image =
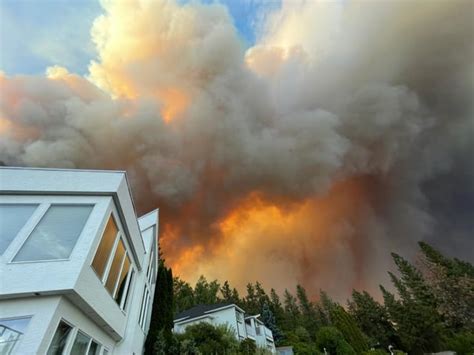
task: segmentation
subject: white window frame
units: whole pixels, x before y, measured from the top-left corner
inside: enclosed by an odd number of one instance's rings
[[[63,261],[67,261],[71,260],[74,250],[80,241],[88,224],[95,207],[95,203],[61,203],[54,202],[50,203],[42,203],[33,214],[30,218],[31,221],[35,215],[35,223],[26,235],[22,239],[21,244],[16,249],[13,255],[10,259],[9,263],[13,264],[34,263],[54,262]],[[48,211],[53,205],[54,207],[59,206],[63,207],[74,206],[88,206],[92,208],[88,217],[86,221],[82,227],[81,231],[71,250],[69,257],[65,258],[49,259],[29,260],[19,261],[14,261],[14,259],[23,247],[37,227],[41,222]],[[36,215],[37,211],[39,213]]]
[[[97,206],[102,204],[104,200],[102,196],[61,195],[47,195],[47,193],[41,195],[0,195],[0,204],[10,205],[38,205],[36,209],[6,249],[2,255],[0,255],[0,260],[8,264],[21,264],[44,263],[64,262],[69,261],[74,258],[75,251],[85,236],[85,230],[89,228],[92,219],[97,210]],[[43,217],[51,205],[69,205],[73,206],[78,205],[88,205],[93,207],[88,219],[84,225],[80,235],[78,237],[69,257],[61,259],[34,260],[28,261],[12,261],[15,257]]]
[[[122,231],[120,220],[116,215],[116,212],[113,210],[106,214],[107,216],[104,227],[101,230],[100,237],[90,262],[90,267],[100,281],[107,292],[113,299],[115,304],[117,304],[122,312],[126,313],[127,305],[125,302],[128,297],[124,297],[120,302],[120,304],[117,303],[115,297],[117,293],[118,283],[127,256],[130,262],[130,268],[125,283],[125,291],[132,292],[126,288],[128,287],[132,288],[133,286],[132,274],[136,272],[129,246],[127,241],[124,237]],[[102,278],[97,273],[92,264],[93,264],[94,258],[97,252],[101,241],[104,235],[108,222],[111,217],[114,221],[117,228],[117,233],[112,247],[108,257]],[[117,279],[116,278],[113,291],[111,294],[105,285],[107,281],[116,251],[120,241],[124,244],[125,253],[122,259]]]
[[[108,348],[95,338],[89,335],[89,333],[79,328],[69,321],[63,318],[60,318],[56,325],[53,335],[46,350],[50,350],[49,349],[56,333],[58,327],[61,322],[65,323],[71,327],[71,332],[68,336],[64,349],[63,355],[70,354],[78,333],[80,332],[90,338],[86,351],[87,355],[93,340],[95,342],[99,345],[100,352],[102,355],[105,349],[110,352]]]

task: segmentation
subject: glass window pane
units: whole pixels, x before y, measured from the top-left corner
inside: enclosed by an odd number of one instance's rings
[[[78,332],[72,348],[70,354],[73,355],[82,355],[86,354],[87,348],[91,339],[90,337],[82,333],[83,332]]]
[[[106,283],[106,287],[113,296],[113,294],[116,283],[119,274],[123,259],[125,255],[125,249],[122,240],[119,240],[112,263],[109,274],[108,275]]]
[[[38,205],[27,205],[5,204],[0,204],[0,255],[2,255],[11,242],[16,236],[20,230],[26,223],[36,209]]]
[[[100,353],[100,345],[94,341],[92,341],[90,346],[89,348],[88,355],[99,355]]]
[[[125,293],[122,309],[126,310],[127,303],[129,296],[133,281],[134,271],[133,269],[132,269],[129,282],[127,286],[127,289]]]
[[[31,318],[18,318],[16,319],[10,319],[0,320],[0,354],[12,354],[13,350],[15,346],[20,340],[22,336],[25,332],[27,326]]]
[[[68,338],[71,333],[72,329],[68,324],[64,322],[60,322],[57,328],[50,346],[47,353],[49,355],[61,355],[66,346]]]
[[[101,279],[102,279],[108,259],[112,249],[115,240],[117,235],[118,229],[113,217],[111,215],[108,222],[96,253],[93,261],[92,266],[95,270]]]
[[[128,274],[129,274],[130,268],[130,261],[128,257],[126,255],[125,259],[120,277],[118,282],[116,299],[118,304],[120,305],[122,297],[123,297]]]
[[[74,206],[70,205],[53,205],[48,210],[15,257],[13,261],[27,261],[42,260],[65,259],[69,257],[84,226],[92,210],[93,206],[78,205]]]

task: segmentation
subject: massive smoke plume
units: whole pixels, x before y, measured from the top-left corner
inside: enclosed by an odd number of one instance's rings
[[[389,251],[412,257],[418,240],[427,240],[456,256],[472,259],[474,219],[473,114],[473,5],[471,1],[375,1],[283,3],[281,10],[265,15],[256,45],[245,50],[226,8],[218,4],[180,4],[173,1],[103,1],[104,14],[95,20],[91,33],[99,57],[90,64],[87,79],[58,66],[49,68],[45,77],[1,74],[0,159],[8,165],[113,169],[127,169],[139,213],[160,206],[162,214],[161,241],[167,258],[177,274],[192,282],[201,274],[243,286],[247,281],[260,280],[280,291],[301,282],[314,296],[321,287],[342,298],[354,287],[374,290],[390,267]]]

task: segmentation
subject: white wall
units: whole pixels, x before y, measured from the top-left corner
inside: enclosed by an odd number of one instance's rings
[[[10,318],[31,317],[30,321],[24,334],[14,352],[15,353],[24,355],[41,354],[40,347],[45,336],[50,334],[48,327],[52,320],[60,301],[60,296],[54,296],[46,297],[38,296],[36,297],[6,300],[1,301],[0,306],[0,319]]]
[[[46,333],[42,340],[37,354],[44,354],[46,353],[54,335],[54,333],[61,319],[65,321],[74,327],[79,328],[74,331],[73,336],[79,330],[88,335],[99,343],[104,346],[113,354],[115,343],[111,336],[107,333],[79,309],[63,296],[61,296],[57,307],[51,320],[47,327]]]

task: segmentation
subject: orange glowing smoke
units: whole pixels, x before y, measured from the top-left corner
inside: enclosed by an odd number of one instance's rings
[[[360,285],[362,271],[359,263],[362,251],[357,249],[356,225],[364,220],[366,211],[364,204],[368,191],[368,179],[357,178],[336,185],[323,197],[313,197],[297,201],[278,200],[263,196],[260,192],[254,192],[242,199],[241,203],[217,223],[219,237],[210,239],[203,235],[201,241],[207,241],[207,245],[197,244],[188,246],[178,252],[173,245],[179,239],[179,227],[166,226],[162,240],[162,245],[175,274],[192,283],[202,274],[211,279],[228,280],[242,291],[248,281],[260,280],[280,291],[294,287],[295,282],[304,283],[314,296],[323,284],[326,290],[340,290],[341,283],[348,290]],[[340,262],[349,263],[349,267],[342,270]]]
[[[187,95],[181,90],[174,88],[168,88],[159,91],[157,95],[159,99],[163,104],[162,115],[165,122],[168,123],[170,122],[184,111],[189,103],[189,99]]]

